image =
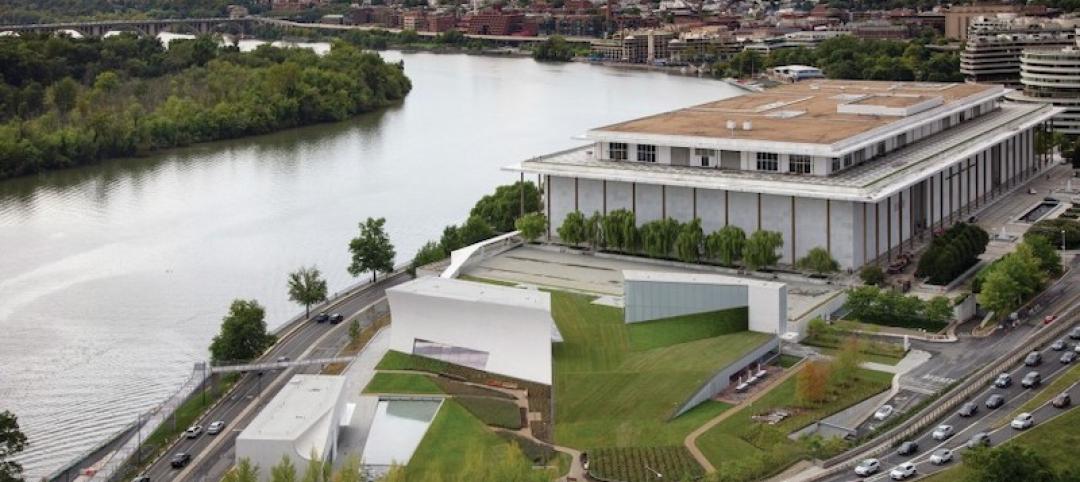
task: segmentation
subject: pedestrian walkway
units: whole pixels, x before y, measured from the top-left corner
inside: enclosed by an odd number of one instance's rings
[[[343,425],[339,437],[339,452],[347,454],[362,454],[379,397],[363,395],[362,391],[374,376],[376,366],[389,349],[391,325],[382,329],[370,340],[344,372],[345,380],[345,404],[353,408],[347,415],[349,419],[342,421]],[[340,457],[339,462],[344,461],[346,457]]]

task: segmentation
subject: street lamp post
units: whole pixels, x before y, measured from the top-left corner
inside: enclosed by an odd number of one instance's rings
[[[1063,228],[1061,231],[1062,239],[1062,251],[1066,250],[1066,240],[1065,236],[1066,232]]]

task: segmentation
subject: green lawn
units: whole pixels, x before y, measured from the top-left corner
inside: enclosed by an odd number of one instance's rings
[[[898,362],[904,358],[890,355],[875,353],[869,353],[863,352],[861,356],[863,361],[872,362],[893,366],[897,364]],[[823,354],[833,356],[839,351],[839,349],[830,347],[820,346],[816,346],[810,345],[817,351]]]
[[[809,449],[805,444],[787,439],[788,434],[817,420],[837,412],[889,388],[892,374],[862,369],[858,373],[859,380],[846,389],[833,390],[830,402],[806,410],[795,405],[796,377],[789,378],[749,406],[718,424],[698,438],[697,445],[717,469],[733,475],[733,480],[751,480],[770,476],[809,454]],[[751,415],[767,412],[777,408],[782,408],[793,412],[792,416],[773,426],[751,420]]]
[[[555,404],[555,441],[560,444],[581,449],[616,446],[660,446],[681,444],[685,435],[705,421],[727,409],[729,405],[709,401],[673,421],[667,421],[675,409],[718,370],[769,339],[769,335],[747,331],[636,351],[632,348],[631,331],[623,321],[623,310],[591,303],[592,297],[564,292],[552,292],[552,314],[565,341],[554,346]],[[657,327],[644,327],[639,335],[639,346],[655,346],[660,336]],[[699,331],[686,328],[684,332]]]
[[[744,331],[748,329],[747,308],[734,309],[694,314],[630,324],[628,327],[631,351],[641,351]]]
[[[455,400],[487,425],[516,430],[522,427],[521,411],[515,402],[499,398],[464,396],[455,398]]]
[[[436,383],[432,377],[420,374],[394,373],[377,372],[362,392],[367,393],[392,394],[442,394],[443,390]]]

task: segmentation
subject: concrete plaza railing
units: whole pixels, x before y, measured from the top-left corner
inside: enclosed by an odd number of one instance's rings
[[[443,271],[440,277],[445,278],[457,278],[465,268],[472,266],[481,261],[502,253],[525,243],[518,231],[513,231],[453,251],[450,257],[451,261],[449,266]]]

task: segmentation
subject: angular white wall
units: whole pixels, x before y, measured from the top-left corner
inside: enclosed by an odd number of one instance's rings
[[[748,327],[751,331],[781,335],[787,330],[787,284],[721,275],[625,270],[624,275],[625,322],[632,323],[676,316],[742,307],[748,307]]]

